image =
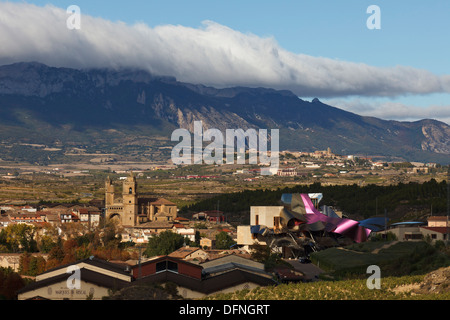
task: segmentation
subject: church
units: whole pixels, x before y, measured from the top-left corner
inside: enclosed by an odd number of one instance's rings
[[[173,222],[177,215],[177,207],[175,203],[162,198],[150,198],[138,196],[137,189],[137,183],[135,174],[131,173],[123,183],[122,198],[115,198],[115,187],[111,179],[108,177],[105,183],[105,215],[107,219],[118,219],[123,227],[136,227],[145,223],[158,221],[161,222]]]

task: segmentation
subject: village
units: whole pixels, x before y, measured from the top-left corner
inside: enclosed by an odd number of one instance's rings
[[[16,226],[30,226],[28,237],[34,238],[42,249],[44,240],[55,243],[60,239],[67,242],[81,239],[97,230],[102,238],[112,226],[117,247],[125,248],[126,254],[103,256],[78,248],[75,255],[55,263],[53,268],[46,267],[32,277],[32,282],[18,291],[18,299],[103,299],[111,296],[112,291],[125,292],[132,287],[152,283],[175,283],[178,292],[169,298],[196,299],[216,294],[267,286],[275,286],[281,283],[318,281],[323,270],[310,262],[310,254],[329,248],[347,246],[353,243],[364,243],[372,238],[389,236],[395,238],[395,242],[428,240],[432,242],[447,241],[449,225],[447,216],[430,216],[427,222],[405,221],[387,225],[387,220],[379,217],[356,221],[348,218],[334,208],[321,205],[322,193],[300,194],[284,194],[277,206],[251,206],[248,225],[231,225],[223,211],[213,209],[180,216],[176,203],[163,198],[137,194],[138,184],[135,172],[129,172],[125,178],[114,181],[108,177],[105,182],[104,201],[94,201],[84,204],[47,204],[18,206],[14,205],[1,205],[0,228],[4,231]],[[24,269],[24,242],[18,241],[13,248],[17,252],[0,253],[0,266],[18,272]],[[145,254],[154,241],[171,234],[178,235],[181,242],[174,250],[161,255]],[[80,287],[76,290],[67,288],[71,274],[66,272],[69,266],[81,269]],[[41,264],[53,259],[54,253],[50,250],[46,252],[32,252],[30,256],[39,257]],[[276,264],[268,268],[267,261],[272,255],[288,264]],[[265,259],[255,259],[255,253],[265,252]],[[121,185],[121,190],[116,192],[116,187]]]

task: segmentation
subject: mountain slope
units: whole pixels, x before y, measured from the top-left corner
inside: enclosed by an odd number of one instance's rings
[[[364,117],[321,103],[317,98],[310,102],[300,99],[289,91],[278,91],[273,89],[240,87],[220,89],[178,82],[173,77],[157,77],[140,70],[79,70],[64,68],[56,68],[33,62],[14,64],[0,67],[0,140],[9,143],[40,143],[51,145],[57,142],[61,145],[91,144],[95,142],[114,139],[113,143],[119,144],[133,136],[147,137],[160,136],[170,140],[170,134],[176,127],[192,128],[193,121],[202,120],[205,127],[223,130],[241,128],[245,130],[249,128],[280,129],[280,148],[305,151],[322,150],[330,147],[335,153],[380,156],[402,160],[448,163],[450,152],[450,125],[434,120],[424,120],[412,122],[387,121],[371,117]]]

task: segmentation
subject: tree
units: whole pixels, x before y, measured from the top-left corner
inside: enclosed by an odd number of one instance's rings
[[[15,272],[13,272],[11,268],[6,269],[0,267],[0,299],[5,299],[12,300],[16,298],[18,290],[25,286],[25,281],[21,278],[19,274]]]
[[[283,261],[278,254],[272,252],[269,246],[265,245],[257,244],[256,243],[250,246],[251,256],[252,259],[259,262],[264,264],[265,270],[269,271],[278,265],[281,265],[289,267],[291,266],[287,263],[283,263]]]
[[[49,253],[51,249],[57,245],[53,240],[51,236],[45,235],[43,236],[42,236],[38,244],[38,250],[43,253]]]
[[[183,236],[168,230],[150,238],[149,239],[146,250],[144,251],[144,255],[148,257],[160,255],[167,255],[176,250],[182,247],[185,242],[185,240]]]
[[[64,258],[64,254],[65,255],[61,245],[56,245],[50,250],[48,259],[52,259],[55,260],[61,263]]]
[[[217,249],[228,249],[236,243],[227,232],[223,231],[221,231],[221,232],[217,234],[215,238],[216,240],[216,245],[215,245]]]
[[[0,238],[6,246],[10,252],[20,252],[18,251],[37,252],[37,244],[34,239],[35,231],[35,227],[25,224],[18,223],[20,224],[15,224],[9,225],[0,232]]]
[[[85,245],[82,246],[77,248],[76,248],[75,252],[75,256],[76,260],[81,260],[89,258],[92,254],[92,251]]]

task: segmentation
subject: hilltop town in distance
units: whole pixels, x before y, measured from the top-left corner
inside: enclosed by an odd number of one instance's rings
[[[415,182],[421,183],[432,178],[441,181],[446,179],[446,167],[436,163],[373,160],[371,156],[343,155],[335,154],[330,148],[313,152],[304,152],[284,151],[280,152],[280,166],[274,174],[269,176],[261,175],[260,170],[262,166],[254,165],[225,164],[221,165],[172,165],[170,158],[170,148],[166,147],[153,155],[161,157],[159,161],[148,160],[140,161],[133,156],[127,157],[115,154],[87,153],[83,150],[79,150],[77,155],[83,159],[67,163],[57,163],[45,165],[39,164],[34,165],[24,161],[10,161],[0,160],[1,191],[0,200],[3,204],[31,204],[39,202],[78,202],[85,203],[97,199],[104,199],[104,181],[107,176],[116,179],[124,179],[129,172],[133,171],[141,182],[139,192],[150,193],[171,199],[181,206],[214,195],[256,189],[273,189],[318,182],[324,185],[340,185],[355,184],[362,186],[373,184],[380,185]],[[45,149],[45,146],[29,146],[29,148]]]

